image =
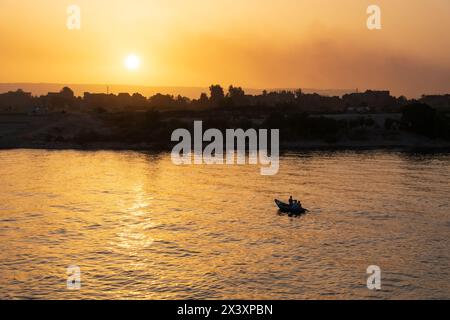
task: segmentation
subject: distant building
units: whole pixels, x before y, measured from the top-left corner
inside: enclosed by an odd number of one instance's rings
[[[423,95],[421,99],[419,101],[428,105],[436,109],[449,110],[450,110],[450,94],[445,94],[447,95]]]
[[[112,94],[97,93],[93,93],[85,92],[83,98],[83,106],[87,109],[103,108],[108,107],[115,107],[116,102],[118,97]]]
[[[93,93],[85,92],[83,98],[83,107],[89,110],[101,108],[107,110],[113,111],[122,110],[135,110],[140,108],[144,108],[148,103],[147,99],[143,96],[141,94],[135,93],[132,96],[128,93],[120,93],[117,95],[111,94],[97,93]]]
[[[316,113],[339,113],[345,111],[345,106],[343,102],[339,97],[335,96],[331,97],[327,96],[322,96],[318,94],[314,93],[315,94],[301,94],[298,98],[298,103],[302,110],[309,112]]]
[[[21,113],[24,112],[28,112],[32,109],[34,104],[34,100],[30,92],[25,92],[20,89],[14,92],[11,91],[6,93],[0,94],[0,112],[17,112]]]
[[[399,105],[399,101],[394,97],[390,96],[390,91],[378,91],[368,90],[362,93],[356,92],[358,93],[345,94],[342,98],[346,108],[348,111],[355,110],[364,110],[365,113],[371,111],[375,112],[386,111],[391,111],[395,109]]]
[[[41,96],[40,99],[42,107],[54,111],[65,110],[69,109],[73,109],[79,106],[78,99],[74,96],[74,92],[68,87],[64,87],[60,92],[50,92],[45,96]]]

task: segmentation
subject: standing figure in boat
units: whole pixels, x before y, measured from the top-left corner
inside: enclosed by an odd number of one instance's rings
[[[282,201],[276,200],[275,201],[276,204],[279,208],[281,212],[289,213],[294,214],[301,214],[307,212],[307,210],[303,208],[301,203],[300,201],[295,199],[294,200],[292,196],[291,195],[287,203],[283,203]]]

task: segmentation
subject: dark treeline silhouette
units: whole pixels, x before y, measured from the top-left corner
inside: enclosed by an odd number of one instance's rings
[[[417,100],[391,96],[389,91],[368,91],[331,97],[304,93],[300,90],[292,91],[285,90],[268,92],[264,91],[259,95],[249,95],[240,87],[230,86],[226,92],[220,85],[211,85],[209,94],[202,93],[198,99],[189,99],[188,97],[157,94],[147,98],[138,93],[131,95],[127,93],[113,94],[84,93],[83,97],[77,97],[71,89],[67,87],[58,92],[36,97],[21,90],[0,94],[0,114],[25,114],[40,115],[63,114],[84,114],[97,121],[101,121],[101,125],[85,125],[76,132],[65,132],[67,125],[55,125],[45,136],[46,142],[72,142],[81,144],[96,142],[149,143],[157,147],[165,147],[169,144],[172,131],[178,128],[192,129],[194,120],[203,120],[204,129],[216,128],[224,131],[228,128],[268,128],[280,129],[281,142],[292,142],[318,140],[331,144],[344,140],[366,141],[379,138],[394,139],[401,136],[403,132],[435,139],[450,139],[450,95],[432,96],[425,96]]]
[[[180,110],[198,110],[214,108],[234,108],[257,107],[261,108],[284,107],[290,107],[307,113],[352,113],[357,112],[362,113],[399,112],[402,106],[418,102],[425,103],[436,109],[450,110],[450,95],[423,96],[420,100],[409,100],[404,97],[397,97],[391,96],[389,91],[375,91],[369,90],[359,93],[346,94],[341,97],[337,96],[324,96],[317,94],[306,94],[300,90],[292,91],[284,90],[268,92],[264,91],[259,95],[249,95],[240,87],[229,86],[227,93],[220,85],[211,85],[209,95],[203,92],[198,99],[191,99],[187,97],[159,94],[147,98],[138,93],[131,94],[125,93],[116,94],[93,93],[86,92],[82,97],[76,97],[70,88],[65,87],[59,92],[51,92],[44,96],[35,97],[28,93],[21,90],[0,94],[0,112],[48,112],[64,110],[76,110],[106,112],[131,111],[143,111],[157,109],[161,111]]]

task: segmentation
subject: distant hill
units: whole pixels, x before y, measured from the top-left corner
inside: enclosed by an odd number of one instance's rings
[[[99,93],[106,93],[108,89],[110,93],[117,94],[123,92],[127,92],[131,94],[138,92],[147,97],[159,93],[163,94],[180,95],[192,98],[198,98],[202,92],[209,93],[208,87],[172,87],[142,86],[122,85],[78,84],[35,83],[0,83],[0,93],[21,89],[27,92],[31,92],[34,96],[45,95],[49,92],[59,92],[64,86],[68,86],[74,91],[76,96],[82,96],[84,92]],[[317,93],[326,96],[341,96],[347,93],[355,92],[355,90],[343,89],[314,89],[302,88],[303,93]],[[245,92],[249,94],[260,94],[264,89],[258,89],[244,88]],[[291,90],[296,90],[296,88],[267,88],[266,91]],[[227,90],[226,86],[224,89]]]

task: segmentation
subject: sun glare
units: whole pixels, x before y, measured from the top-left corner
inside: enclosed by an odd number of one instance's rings
[[[124,63],[126,68],[129,70],[133,71],[139,69],[140,65],[141,62],[139,57],[133,54],[129,54],[125,59]]]

